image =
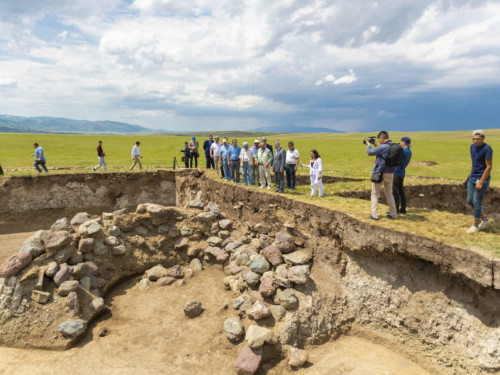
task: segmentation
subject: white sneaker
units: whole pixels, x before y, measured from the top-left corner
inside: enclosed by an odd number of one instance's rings
[[[485,219],[481,221],[478,227],[479,229],[479,231],[484,230],[490,225],[490,223],[488,219],[486,217]]]
[[[270,189],[272,187],[269,185],[268,184],[267,189]]]
[[[265,186],[264,185],[260,185],[259,188],[264,188]]]
[[[475,225],[473,225],[465,232],[468,233],[476,233],[480,231],[479,227]]]

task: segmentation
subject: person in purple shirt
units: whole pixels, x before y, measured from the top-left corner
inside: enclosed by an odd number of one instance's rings
[[[482,211],[482,200],[490,182],[490,175],[492,168],[492,161],[493,151],[490,145],[484,142],[485,136],[483,130],[474,130],[472,134],[472,139],[473,143],[470,147],[470,153],[472,161],[472,166],[470,174],[464,183],[467,187],[468,192],[467,199],[468,204],[472,206],[474,211],[474,223],[467,231],[467,233],[475,233],[487,228],[489,224],[488,218]]]

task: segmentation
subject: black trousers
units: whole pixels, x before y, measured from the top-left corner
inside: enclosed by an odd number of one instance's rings
[[[212,168],[215,169],[215,164],[213,158],[212,158],[208,155],[206,155],[206,168],[208,169]]]
[[[393,194],[397,211],[403,213],[407,212],[406,211],[406,198],[404,186],[404,176],[394,176],[393,183]]]
[[[190,153],[190,157],[189,160],[190,164],[190,168],[193,168],[193,157],[195,161],[195,168],[197,168],[198,164],[197,166],[198,153]]]

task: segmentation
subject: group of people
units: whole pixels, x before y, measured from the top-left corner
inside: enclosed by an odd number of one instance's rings
[[[274,147],[267,143],[266,136],[255,140],[251,148],[248,142],[243,142],[242,147],[238,145],[238,140],[233,138],[230,145],[227,138],[220,140],[219,136],[214,137],[210,134],[203,146],[206,159],[206,168],[215,170],[216,174],[228,181],[239,183],[242,179],[244,185],[257,185],[261,188],[271,189],[271,170],[274,174],[276,192],[284,193],[286,177],[286,185],[288,189],[294,190],[296,185],[296,172],[299,167],[306,167],[310,169],[311,187],[311,196],[316,196],[316,186],[319,191],[319,197],[323,196],[322,174],[323,170],[321,158],[316,149],[311,151],[311,158],[307,165],[300,164],[300,155],[293,142],[288,142],[286,151],[282,146],[280,141],[274,141]],[[192,159],[197,167],[198,143],[194,136],[191,142],[185,142],[184,158],[187,167],[192,167]]]

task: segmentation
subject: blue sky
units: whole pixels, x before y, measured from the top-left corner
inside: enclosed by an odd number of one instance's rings
[[[122,121],[165,130],[249,129],[273,125],[289,125],[323,127],[346,131],[407,130],[451,130],[500,127],[500,5],[499,1],[433,0],[406,1],[328,0],[237,1],[231,0],[72,0],[0,0],[0,113],[13,115],[65,117],[77,119]]]

